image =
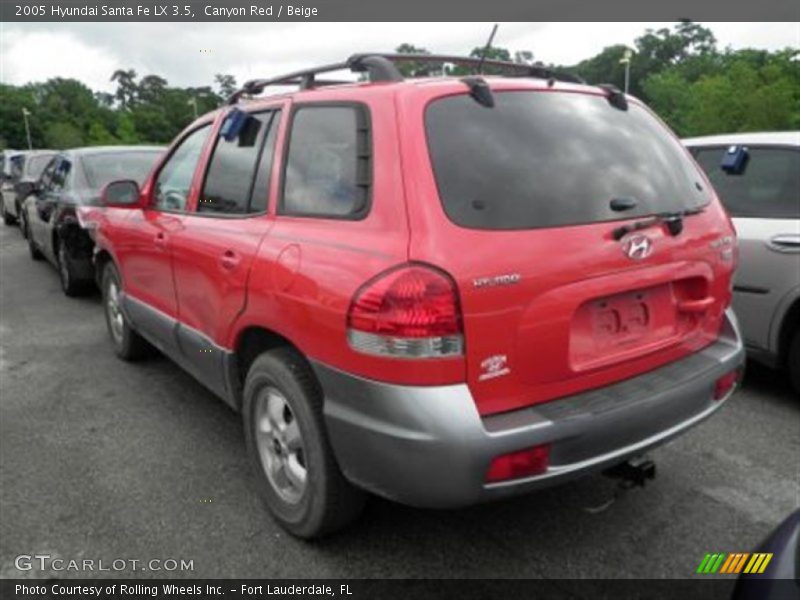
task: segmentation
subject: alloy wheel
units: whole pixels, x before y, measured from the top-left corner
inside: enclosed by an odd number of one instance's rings
[[[116,344],[121,344],[123,340],[124,322],[124,318],[120,306],[119,293],[119,289],[116,281],[111,281],[108,285],[106,304],[106,309],[111,332]]]
[[[262,465],[271,486],[281,499],[291,504],[299,503],[307,486],[308,477],[303,439],[296,418],[285,396],[278,389],[269,386],[262,389],[256,400],[255,415],[256,441]]]

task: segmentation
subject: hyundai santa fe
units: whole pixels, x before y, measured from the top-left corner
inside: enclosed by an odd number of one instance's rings
[[[574,77],[524,65],[440,56],[438,60],[477,69],[476,76],[404,79],[395,63],[437,59],[417,56],[356,55],[344,62],[245,84],[224,108],[199,118],[180,135],[140,189],[134,181],[111,182],[103,194],[105,209],[94,212],[95,257],[111,342],[118,356],[132,361],[154,345],[242,414],[246,445],[263,499],[278,522],[298,537],[314,537],[340,529],[357,517],[367,492],[418,507],[457,507],[525,492],[621,464],[684,432],[721,408],[738,384],[743,348],[731,306],[731,279],[737,258],[734,229],[707,179],[675,137],[643,104],[610,86],[589,86]],[[356,83],[326,77],[338,69],[362,74]],[[258,96],[271,85],[297,85],[296,92]]]

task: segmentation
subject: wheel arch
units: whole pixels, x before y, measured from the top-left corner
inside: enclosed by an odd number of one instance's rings
[[[793,335],[800,327],[800,295],[793,300],[781,319],[778,331],[778,343],[777,347],[779,364],[784,365],[788,357],[789,348]]]
[[[242,408],[242,394],[246,377],[251,365],[259,355],[276,348],[291,348],[307,361],[306,356],[298,346],[284,335],[268,328],[256,325],[248,325],[235,334],[231,356],[231,383],[234,388],[234,397],[237,410]]]
[[[116,265],[114,258],[108,250],[100,248],[95,250],[94,256],[95,276],[98,288],[101,288],[102,284],[102,278],[105,267],[108,263],[112,263]]]

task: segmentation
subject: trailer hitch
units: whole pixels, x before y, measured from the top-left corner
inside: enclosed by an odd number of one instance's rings
[[[620,480],[620,486],[626,489],[634,487],[645,487],[646,481],[655,479],[656,473],[656,467],[654,461],[642,456],[643,457],[635,457],[603,471],[604,475],[611,478]]]
[[[603,475],[610,478],[618,480],[618,486],[613,495],[606,501],[596,506],[583,507],[583,510],[591,514],[596,514],[606,510],[626,491],[635,487],[644,487],[647,481],[655,479],[656,469],[654,461],[642,456],[643,457],[635,457],[603,471]]]

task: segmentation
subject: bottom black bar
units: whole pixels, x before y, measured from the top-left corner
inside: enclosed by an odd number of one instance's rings
[[[0,580],[0,598],[7,600],[35,599],[78,600],[101,598],[105,600],[160,599],[178,600],[184,598],[251,600],[297,598],[356,600],[390,599],[417,600],[445,598],[459,600],[479,599],[590,598],[594,600],[636,598],[663,599],[730,599],[736,579],[715,577],[710,579],[639,580],[593,580],[585,579],[563,580],[548,579],[536,580],[434,580],[430,579],[332,580],[184,579],[161,580],[83,579],[10,579]],[[797,587],[792,580],[764,580],[772,598],[797,598]],[[786,585],[784,592],[775,587]]]

